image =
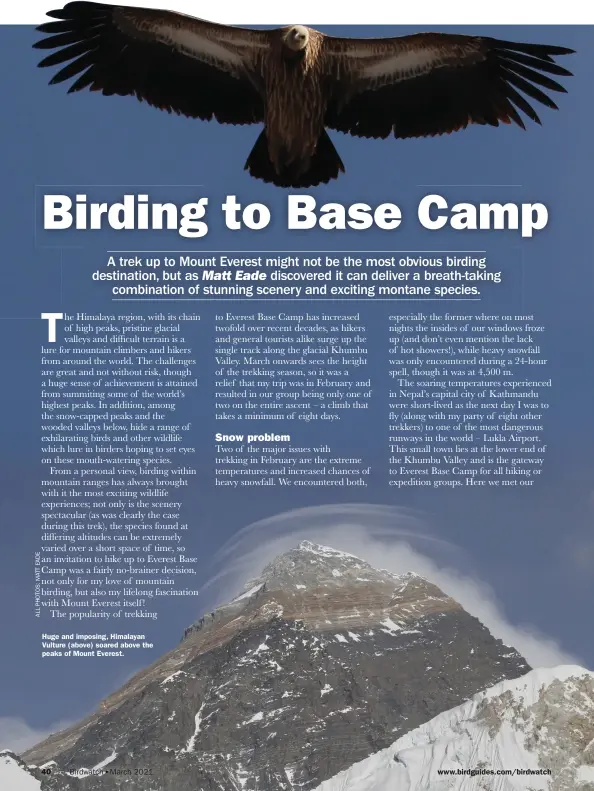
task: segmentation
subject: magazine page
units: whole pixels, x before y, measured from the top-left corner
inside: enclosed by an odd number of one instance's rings
[[[399,4],[206,5],[180,0],[131,3],[38,0],[0,8],[2,199],[0,279],[1,362],[0,580],[3,648],[0,654],[0,791],[592,791],[594,787],[594,605],[592,300],[594,36],[587,10],[577,3]]]

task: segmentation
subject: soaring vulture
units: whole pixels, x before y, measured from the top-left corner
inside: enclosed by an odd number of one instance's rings
[[[47,14],[55,20],[41,25],[38,30],[48,35],[34,44],[36,48],[57,50],[39,62],[41,67],[61,66],[50,84],[74,78],[69,93],[87,88],[108,95],[131,95],[163,110],[195,118],[233,124],[265,124],[244,166],[252,176],[283,187],[310,187],[337,177],[345,168],[325,128],[361,137],[400,138],[435,136],[463,129],[472,123],[495,126],[512,122],[525,129],[521,113],[540,124],[531,101],[558,109],[546,91],[566,92],[552,76],[572,76],[553,57],[574,52],[565,47],[504,41],[490,37],[428,33],[392,38],[366,39],[332,37],[300,24],[266,31],[220,25],[168,11],[89,2],[72,2]]]

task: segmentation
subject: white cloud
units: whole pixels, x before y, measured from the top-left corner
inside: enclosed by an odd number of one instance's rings
[[[35,728],[30,726],[23,718],[17,717],[0,717],[0,750],[9,750],[15,753],[20,754],[29,748],[43,740],[52,734],[64,729],[70,725],[70,722],[62,721],[57,722],[46,728]]]
[[[27,723],[24,718],[16,717],[0,716],[0,750],[9,750],[20,755],[27,750],[43,741],[50,736],[70,727],[92,712],[96,710],[97,706],[93,706],[90,711],[85,713],[77,720],[59,720],[45,728],[32,726]],[[117,675],[113,684],[113,690],[119,689],[140,671],[144,669],[145,665],[140,665],[131,670],[127,670]]]
[[[413,571],[430,580],[458,602],[485,625],[493,635],[519,651],[533,667],[549,667],[565,664],[581,664],[580,660],[562,649],[558,642],[529,624],[513,624],[491,587],[468,573],[473,564],[467,553],[455,545],[437,538],[427,532],[424,519],[419,514],[402,508],[361,504],[345,504],[295,509],[252,524],[242,530],[219,552],[217,560],[222,570],[210,581],[223,601],[228,601],[249,578],[257,576],[266,562],[306,539],[357,555],[371,564],[396,574]]]

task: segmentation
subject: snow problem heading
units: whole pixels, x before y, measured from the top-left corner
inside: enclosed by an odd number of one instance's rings
[[[201,238],[209,232],[207,218],[209,199],[203,196],[194,202],[182,204],[152,202],[146,194],[126,194],[119,203],[89,202],[87,195],[45,194],[43,202],[43,227],[47,230],[100,230],[108,227],[114,230],[175,230],[184,238]],[[543,203],[480,203],[458,202],[451,205],[443,195],[431,194],[423,197],[417,205],[417,219],[424,228],[434,231],[448,227],[457,230],[513,230],[528,238],[547,226],[548,210]],[[398,229],[403,221],[403,212],[396,203],[383,203],[373,206],[362,202],[347,204],[331,202],[320,205],[313,196],[301,194],[287,196],[287,230],[310,230],[316,228],[324,230],[365,230],[373,228],[389,231]],[[270,208],[264,203],[241,204],[235,195],[229,195],[221,206],[224,222],[229,230],[263,230],[271,224],[272,216]]]

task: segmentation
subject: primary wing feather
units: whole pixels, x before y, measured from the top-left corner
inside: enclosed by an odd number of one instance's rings
[[[61,67],[51,80],[51,85],[73,79],[69,93],[87,89],[109,95],[130,95],[166,111],[206,120],[215,119],[223,123],[246,124],[264,120],[264,100],[259,84],[261,77],[259,65],[268,46],[266,32],[217,25],[172,12],[88,2],[71,2],[61,9],[47,13],[54,20],[36,28],[47,36],[34,44],[35,48],[57,50],[38,63],[42,67]]]
[[[363,40],[327,38],[327,68],[338,76],[326,119],[328,127],[358,136],[384,138],[390,135],[400,138],[440,135],[464,128],[473,123],[497,126],[501,123],[514,123],[524,128],[523,114],[540,124],[534,104],[538,103],[556,109],[556,104],[545,91],[565,92],[565,88],[551,76],[571,76],[570,72],[556,63],[553,57],[574,52],[564,47],[509,42],[492,38],[430,33],[390,39]]]

